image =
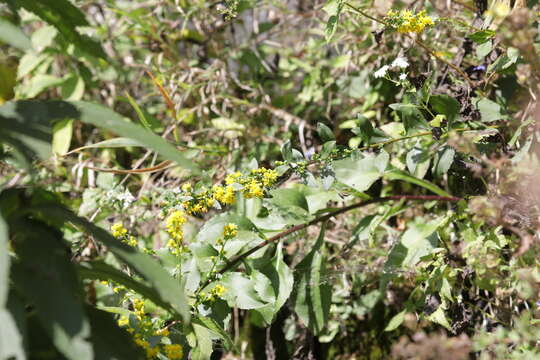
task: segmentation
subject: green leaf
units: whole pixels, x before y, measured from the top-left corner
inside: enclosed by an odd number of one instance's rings
[[[19,101],[7,103],[0,108],[0,131],[12,137],[21,141],[34,151],[45,157],[49,154],[43,153],[51,141],[51,123],[56,120],[68,119],[77,119],[83,122],[109,130],[122,136],[130,138],[139,142],[159,153],[168,159],[187,169],[198,172],[198,167],[167,141],[143,128],[125,120],[118,114],[100,105],[79,101],[72,102],[58,101]]]
[[[424,148],[418,143],[407,153],[406,158],[406,164],[409,171],[415,178],[422,179],[426,174],[429,169],[430,159],[429,149]]]
[[[447,173],[451,166],[454,160],[455,151],[451,146],[446,145],[439,149],[435,157],[433,165],[433,173],[436,177],[440,177]]]
[[[268,285],[269,289],[266,292],[271,294],[270,304],[267,305],[269,319],[263,313],[263,309],[258,309],[258,310],[269,325],[273,320],[278,312],[288,299],[292,291],[294,283],[294,277],[292,272],[283,260],[283,255],[282,244],[280,243],[276,247],[276,251],[274,256],[270,262],[261,267],[257,267],[260,273],[264,274],[269,281]],[[259,295],[262,297],[261,291],[258,291]]]
[[[445,115],[448,121],[448,127],[451,128],[452,124],[459,120],[460,105],[456,99],[448,95],[434,95],[430,97],[429,102],[432,108],[439,114]]]
[[[126,92],[125,95],[127,99],[130,104],[134,109],[141,123],[147,130],[152,131],[151,126],[143,112],[135,100],[131,97],[129,93]]]
[[[193,324],[193,329],[196,337],[197,345],[193,350],[191,356],[191,360],[206,360],[210,359],[213,351],[212,335],[209,329],[205,326],[197,324]]]
[[[396,169],[391,169],[393,170],[388,171],[384,174],[384,178],[391,180],[399,180],[408,182],[423,187],[428,190],[440,196],[451,197],[452,195],[448,193],[434,184],[426,180],[421,179],[410,175],[400,170]]]
[[[198,316],[193,319],[193,324],[196,324],[205,327],[210,331],[219,336],[223,341],[226,350],[231,350],[234,346],[233,341],[227,332],[222,328],[219,325],[213,318],[207,317]]]
[[[480,44],[484,43],[495,36],[496,32],[492,30],[481,30],[474,33],[467,36],[467,37],[473,41],[478,44]]]
[[[10,258],[8,247],[9,236],[8,231],[8,227],[1,215],[0,218],[0,310],[3,309],[6,303],[8,294],[9,286],[9,280]]]
[[[431,253],[438,245],[439,241],[439,237],[437,233],[438,229],[447,222],[448,218],[443,218],[427,223],[419,222],[411,224],[398,243],[392,249],[385,265],[385,269],[404,268],[412,268],[419,262],[422,257]]]
[[[446,328],[447,330],[452,331],[452,328],[446,316],[444,311],[443,306],[439,306],[434,312],[427,317],[427,319]]]
[[[73,119],[64,119],[57,122],[53,125],[52,133],[52,148],[53,152],[59,155],[65,155],[69,150],[71,142],[73,126]]]
[[[371,121],[365,116],[359,114],[357,117],[357,121],[358,127],[352,130],[354,134],[359,136],[365,144],[369,144],[383,141],[388,139],[388,136],[382,131],[378,129],[373,128]]]
[[[158,305],[167,310],[171,309],[170,304],[164,300],[156,290],[134,279],[130,276],[112,266],[100,261],[89,262],[81,263],[78,267],[78,271],[81,277],[86,279],[103,280],[111,280],[128,288],[134,291]]]
[[[347,185],[360,192],[367,190],[374,182],[381,178],[387,166],[389,159],[389,155],[385,152],[381,152],[378,156],[370,155],[360,159],[348,158],[333,162],[334,170],[336,179],[346,185]]]
[[[481,122],[491,122],[503,119],[501,112],[501,106],[495,102],[490,100],[486,98],[478,98],[474,102],[477,108],[481,114]]]
[[[86,35],[82,35],[78,32],[77,27],[89,25],[83,13],[68,0],[43,1],[27,0],[17,0],[16,4],[35,14],[51,25],[57,28],[67,41],[72,43],[82,51],[96,57],[106,59],[107,57],[100,44]]]
[[[38,74],[33,76],[27,84],[23,83],[20,90],[24,98],[34,98],[48,89],[53,88],[57,86],[62,84],[65,80],[62,78],[56,76],[45,74]]]
[[[230,307],[237,307],[241,309],[255,309],[260,308],[266,305],[258,295],[255,290],[256,283],[253,279],[241,273],[235,272],[230,273],[226,273],[223,277],[220,282],[226,289],[226,290],[223,296],[228,303]]]
[[[404,126],[407,135],[412,135],[421,131],[429,130],[429,125],[424,116],[420,110],[417,105],[409,104],[398,103],[389,105],[390,108],[394,110],[399,114]]]
[[[28,51],[32,49],[32,44],[30,40],[22,30],[8,21],[0,17],[0,42],[3,42],[19,49],[23,51]]]
[[[0,359],[24,359],[26,358],[23,345],[23,338],[11,313],[0,307]]]
[[[339,21],[340,14],[345,4],[344,0],[329,0],[323,9],[329,16],[327,22],[325,34],[326,36],[326,41],[329,42],[335,33],[338,25]]]
[[[165,302],[169,303],[172,309],[183,317],[184,321],[189,321],[189,312],[183,288],[180,284],[178,280],[171,277],[163,267],[154,259],[150,256],[139,252],[135,249],[123,243],[116,239],[106,231],[83,218],[77,216],[68,210],[58,206],[47,206],[37,206],[32,209],[33,212],[38,212],[49,218],[53,218],[64,221],[68,221],[78,226],[80,226],[108,247],[110,251],[132,268],[152,286],[163,300]]]
[[[329,313],[331,302],[331,286],[326,281],[326,260],[322,253],[324,246],[324,238],[326,223],[323,223],[319,236],[311,251],[306,256],[295,268],[295,286],[292,297],[295,312],[312,333],[316,336],[324,332],[327,326]]]
[[[404,310],[392,317],[388,324],[385,328],[384,330],[385,332],[389,332],[394,330],[398,328],[403,322],[405,318],[405,316],[407,312],[408,311]]]
[[[335,138],[334,134],[330,128],[326,125],[323,123],[319,122],[318,124],[317,122],[317,132],[320,138],[323,142],[326,142],[335,140]]]
[[[488,55],[492,50],[493,48],[493,44],[491,40],[489,40],[481,44],[479,44],[476,48],[476,56],[478,59],[482,59]]]
[[[113,148],[136,147],[144,147],[144,145],[138,141],[129,138],[119,137],[92,144],[83,146],[73,150],[67,154],[93,148]]]
[[[95,359],[147,359],[141,348],[134,343],[133,338],[128,332],[118,326],[115,320],[108,312],[97,309],[90,306],[86,306],[86,311],[89,316],[92,334],[91,339],[94,347],[95,355]]]
[[[26,299],[35,306],[37,316],[41,324],[58,350],[68,359],[93,359],[93,349],[88,339],[90,335],[90,325],[80,299],[80,291],[74,267],[62,242],[62,234],[35,221],[20,222],[13,230],[18,234],[13,246],[20,260],[12,265],[12,280],[18,291],[24,293]]]

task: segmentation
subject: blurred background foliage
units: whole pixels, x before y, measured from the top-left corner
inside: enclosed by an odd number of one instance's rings
[[[153,0],[1,0],[0,9],[0,239],[0,359],[134,359],[138,358],[249,359],[534,359],[540,357],[540,307],[538,150],[540,111],[540,30],[538,1],[236,0],[217,1]],[[168,238],[161,216],[185,183],[210,188],[235,171],[249,171],[260,166],[279,170],[278,187],[261,199],[241,199],[222,216],[217,209],[189,217],[183,232],[193,255],[176,258],[164,250]],[[352,210],[318,227],[305,227],[242,262],[239,271],[225,274],[226,294],[206,309],[194,305],[218,251],[216,229],[230,221],[239,225],[241,234],[228,259],[245,251],[254,240],[308,222],[355,201],[397,197]],[[384,18],[390,10],[425,10],[435,24],[416,34],[397,32]],[[122,243],[103,230],[120,221],[137,240],[135,248]],[[439,201],[431,195],[460,197],[453,203]],[[281,285],[270,293],[270,277]],[[408,66],[390,65],[401,58]],[[319,279],[313,283],[305,269]]]

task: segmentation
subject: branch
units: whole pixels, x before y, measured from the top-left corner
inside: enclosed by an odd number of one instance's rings
[[[250,255],[266,246],[279,240],[293,233],[304,229],[310,226],[327,220],[338,215],[345,213],[351,210],[363,207],[371,204],[383,202],[391,200],[404,200],[441,201],[456,202],[462,199],[458,197],[446,197],[435,195],[395,195],[384,197],[376,198],[349,205],[314,219],[306,223],[297,225],[289,228],[266,240],[243,253],[231,259],[224,268],[223,268],[218,272],[222,274],[233,268],[237,264]],[[201,288],[201,289],[207,286],[212,281],[207,281]]]

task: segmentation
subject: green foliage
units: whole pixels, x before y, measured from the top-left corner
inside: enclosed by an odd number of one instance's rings
[[[409,3],[330,0],[321,2],[229,1],[56,1],[0,0],[0,339],[0,360],[9,359],[289,359],[432,359],[532,359],[538,357],[540,269],[538,265],[540,196],[535,182],[539,167],[537,122],[540,66],[538,59],[538,2],[512,2],[513,10],[501,3],[483,11],[466,4],[420,6],[408,12]]]

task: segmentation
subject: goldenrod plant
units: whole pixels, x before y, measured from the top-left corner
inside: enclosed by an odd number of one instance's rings
[[[539,1],[503,1],[229,0],[225,1],[149,0],[0,0],[0,360],[39,359],[99,360],[364,359],[539,359],[540,279],[538,230],[540,226],[539,148],[540,80]]]

